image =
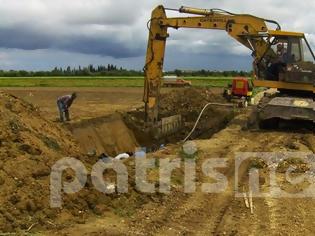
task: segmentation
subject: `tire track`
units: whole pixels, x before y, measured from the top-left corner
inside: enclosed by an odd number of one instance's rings
[[[228,178],[229,182],[228,188],[224,193],[216,194],[204,194],[199,191],[190,196],[181,207],[176,208],[175,211],[170,214],[167,219],[164,219],[163,223],[164,224],[154,228],[151,226],[157,223],[161,223],[161,219],[149,223],[149,229],[146,226],[142,232],[138,232],[141,236],[142,234],[151,235],[172,235],[179,234],[183,235],[188,234],[198,235],[215,234],[219,233],[220,231],[222,221],[232,202],[234,197],[234,153],[237,152],[246,150],[246,151],[255,149],[259,144],[252,143],[248,138],[239,139],[240,129],[236,129],[229,128],[214,136],[213,139],[199,142],[201,146],[206,145],[206,147],[203,151],[211,150],[213,156],[227,158],[229,159],[229,166],[224,174]],[[217,144],[221,142],[221,146]],[[207,157],[204,156],[201,160]],[[246,169],[244,169],[244,174]]]
[[[232,210],[230,209],[224,212],[221,222],[215,232],[212,232],[216,235],[223,235],[221,234],[234,235],[237,233],[242,234],[259,235],[267,233],[274,235],[286,235],[285,231],[288,224],[287,219],[284,215],[292,215],[296,211],[290,207],[289,210],[284,210],[283,206],[290,206],[294,205],[294,200],[290,199],[288,200],[268,198],[260,199],[256,199],[257,203],[257,208],[252,216],[248,210],[243,218],[239,216],[242,212],[239,206]],[[297,140],[302,140],[303,135],[298,133],[283,134],[270,132],[264,134],[264,137],[260,134],[254,139],[259,139],[263,138],[265,140],[260,147],[255,151],[277,151],[282,148],[290,145]],[[241,218],[235,225],[231,224],[233,218],[234,219]],[[236,205],[236,199],[232,200],[231,205]],[[302,228],[306,226],[300,222],[299,224]],[[273,142],[269,142],[270,138],[273,138]],[[243,209],[246,209],[243,204]],[[241,228],[244,232],[240,231]],[[294,231],[290,233],[296,233]]]

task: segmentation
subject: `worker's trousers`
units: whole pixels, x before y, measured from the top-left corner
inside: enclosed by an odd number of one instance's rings
[[[58,111],[59,109],[60,121],[62,122],[71,120],[70,119],[69,110],[65,108],[64,104],[62,102],[58,101],[57,100]]]

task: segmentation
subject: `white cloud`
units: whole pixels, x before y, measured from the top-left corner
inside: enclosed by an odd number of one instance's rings
[[[2,52],[0,52],[0,60],[7,60],[9,57],[8,53]]]
[[[306,0],[298,4],[296,1],[290,0],[285,1],[279,0],[244,0],[238,1],[224,0],[220,1],[206,0],[185,1],[181,0],[139,0],[135,1],[125,0],[15,0],[0,0],[0,13],[1,17],[0,26],[0,47],[15,49],[37,50],[31,53],[37,53],[39,49],[63,51],[69,53],[87,54],[89,59],[93,55],[109,56],[120,58],[144,57],[148,35],[146,24],[153,8],[160,4],[173,8],[178,8],[183,5],[202,8],[220,8],[237,13],[247,13],[270,19],[276,20],[282,25],[284,30],[307,32],[310,43],[315,46],[315,30],[313,26],[313,13],[315,9],[315,1]],[[179,54],[191,53],[196,59],[199,54],[206,54],[210,57],[222,54],[226,56],[241,55],[250,55],[249,50],[227,36],[225,32],[219,32],[212,30],[194,30],[181,29],[169,31],[171,36],[167,44],[170,51]],[[170,16],[180,15],[175,12],[166,12]],[[43,57],[52,55],[51,54],[38,54]],[[6,60],[0,57],[1,61]]]

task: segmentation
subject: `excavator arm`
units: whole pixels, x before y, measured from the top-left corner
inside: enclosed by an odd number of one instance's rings
[[[158,110],[163,69],[166,41],[168,37],[168,28],[173,28],[177,29],[182,28],[211,29],[226,31],[230,36],[248,48],[253,51],[253,55],[257,61],[265,54],[269,47],[268,38],[269,36],[266,22],[272,23],[276,25],[276,30],[281,29],[277,22],[245,14],[235,14],[218,9],[206,10],[186,7],[182,7],[177,11],[181,13],[193,14],[199,16],[167,18],[164,6],[159,6],[153,10],[151,18],[148,23],[149,33],[149,37],[147,50],[146,63],[144,69],[145,75],[144,98],[146,119],[147,125],[151,127],[159,121],[159,114]]]

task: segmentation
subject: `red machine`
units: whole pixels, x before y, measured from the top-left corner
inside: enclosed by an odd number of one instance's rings
[[[225,89],[223,94],[229,101],[233,99],[234,98],[242,99],[248,102],[249,102],[252,96],[253,92],[253,87],[251,83],[247,78],[241,77],[237,77],[232,80],[232,84],[229,84],[228,88]]]

